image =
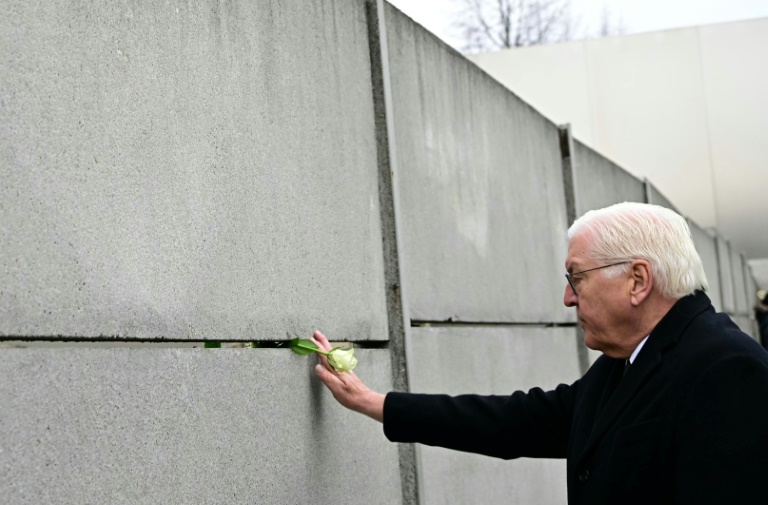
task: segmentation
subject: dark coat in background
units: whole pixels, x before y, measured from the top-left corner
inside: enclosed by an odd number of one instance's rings
[[[571,385],[562,385],[547,393],[538,388],[508,396],[387,394],[384,409],[384,433],[391,441],[416,442],[507,459],[522,457],[566,458],[569,504],[650,504],[683,503],[700,504],[768,504],[768,353],[756,342],[740,331],[727,315],[716,313],[705,293],[699,292],[679,300],[653,331],[629,370],[622,378],[624,361],[601,356],[583,377]]]

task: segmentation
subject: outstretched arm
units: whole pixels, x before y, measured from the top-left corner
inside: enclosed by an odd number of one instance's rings
[[[360,380],[354,372],[337,372],[331,369],[325,356],[319,355],[321,362],[315,368],[315,372],[320,379],[328,388],[339,403],[349,409],[366,415],[379,422],[383,422],[384,395],[371,390]],[[325,351],[330,351],[332,347],[326,337],[320,331],[315,331],[312,341]]]

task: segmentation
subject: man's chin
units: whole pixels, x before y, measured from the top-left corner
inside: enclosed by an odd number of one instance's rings
[[[599,351],[601,350],[599,344],[593,339],[589,333],[585,333],[585,337],[584,342],[586,346],[590,349],[595,351]]]

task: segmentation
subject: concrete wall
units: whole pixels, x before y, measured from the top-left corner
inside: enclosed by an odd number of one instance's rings
[[[658,205],[674,210],[675,212],[680,213],[680,210],[656,187],[653,183],[646,179],[645,181],[646,197],[647,203]]]
[[[747,314],[752,305],[748,304],[747,293],[747,287],[745,283],[744,270],[744,260],[743,255],[736,251],[732,251],[731,258],[733,277],[734,292],[735,312],[737,314]]]
[[[299,5],[234,2],[110,4],[102,1],[84,8],[65,2],[50,2],[39,8],[26,2],[6,2],[0,29],[3,55],[0,86],[6,93],[0,113],[0,156],[5,161],[0,192],[0,236],[5,260],[0,297],[1,335],[242,340],[278,340],[290,329],[304,333],[318,326],[342,338],[379,338],[387,333],[370,63],[364,1],[318,2]]]
[[[590,210],[597,209],[625,201],[638,202],[646,202],[645,187],[643,181],[638,179],[616,164],[579,141],[574,141],[573,165],[574,169],[574,188],[576,207],[576,216],[580,216]]]
[[[378,424],[340,408],[312,375],[313,358],[298,357],[285,348],[285,339],[320,327],[334,340],[353,342],[358,348],[358,374],[375,390],[499,393],[573,382],[591,363],[571,310],[562,306],[566,229],[575,214],[620,201],[661,198],[648,185],[592,149],[570,139],[564,153],[561,129],[398,11],[379,2],[359,0],[257,3],[238,1],[227,3],[37,4],[10,2],[0,23],[0,176],[0,348],[0,494],[2,503],[473,503],[477,502],[566,503],[564,461],[528,460],[505,462],[442,450],[387,443]],[[707,267],[719,277],[739,268],[723,239],[702,240]],[[257,341],[259,348],[199,349],[203,342],[222,342],[228,347]],[[744,308],[730,276],[731,311]],[[476,350],[470,358],[455,351],[466,344]]]
[[[387,342],[393,314],[387,300],[381,187],[366,1],[149,3],[5,2],[0,27],[0,173],[0,244],[0,340],[130,340],[141,349],[75,348],[0,350],[0,494],[2,503],[402,503],[399,447],[387,442],[377,424],[339,408],[310,372],[315,360],[296,356],[286,349],[156,349],[150,344],[161,341],[284,341],[292,331],[306,337],[320,327],[336,340],[375,341],[381,349],[360,349],[358,371],[380,390],[393,389],[393,374]]]
[[[477,393],[502,395],[535,387],[551,389],[562,383],[571,383],[581,375],[576,358],[575,328],[509,327],[427,327],[414,329],[414,358],[419,364],[412,376],[412,388],[424,392],[456,394]],[[422,453],[424,473],[424,504],[457,504],[477,503],[480,496],[483,503],[566,503],[565,460],[527,459],[506,461],[425,446]],[[456,349],[466,349],[469,343],[475,343],[470,353],[457,353]]]
[[[757,286],[763,289],[768,289],[768,258],[763,259],[753,260],[748,260],[751,272],[756,282]]]
[[[387,505],[401,501],[397,447],[383,439],[379,425],[340,409],[317,381],[311,381],[313,362],[281,349],[215,349],[2,349],[0,364],[0,423],[4,427],[0,442],[0,484],[4,503],[275,503],[375,503]],[[391,381],[387,350],[360,350],[359,376],[375,387],[386,389]]]
[[[574,321],[571,312],[550,303],[561,295],[563,265],[566,254],[566,223],[561,162],[557,127],[442,42],[393,8],[388,11],[389,62],[392,74],[398,77],[392,83],[403,214],[403,230],[411,319],[428,321],[517,322]]]
[[[731,260],[731,248],[729,242],[719,234],[716,239],[719,266],[722,310],[730,314],[736,313],[736,306],[734,286],[734,279],[733,264]]]
[[[720,266],[718,259],[718,248],[716,238],[709,232],[705,230],[689,219],[688,222],[692,235],[696,249],[702,261],[709,286],[708,294],[716,310],[723,311],[721,291]]]
[[[443,43],[394,9],[387,11],[390,68],[393,76],[393,99],[403,226],[404,268],[410,316],[415,327],[411,331],[413,369],[409,376],[413,391],[457,393],[471,391],[502,394],[539,385],[549,387],[574,380],[580,375],[575,327],[546,328],[540,323],[574,323],[574,313],[562,305],[567,223],[558,128]],[[422,504],[516,501],[528,503],[565,503],[565,461],[496,461],[478,456],[425,447],[420,449]],[[477,347],[470,357],[455,351],[473,342]]]

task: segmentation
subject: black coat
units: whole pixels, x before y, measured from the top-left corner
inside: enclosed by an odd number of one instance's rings
[[[508,396],[387,394],[384,409],[384,432],[391,441],[421,443],[508,459],[521,457],[566,458],[569,504],[733,504],[768,503],[768,352],[746,335],[725,315],[716,313],[706,295],[699,292],[680,300],[658,324],[623,379],[623,361],[601,356],[584,376],[571,385],[562,385],[547,393],[538,388]]]

